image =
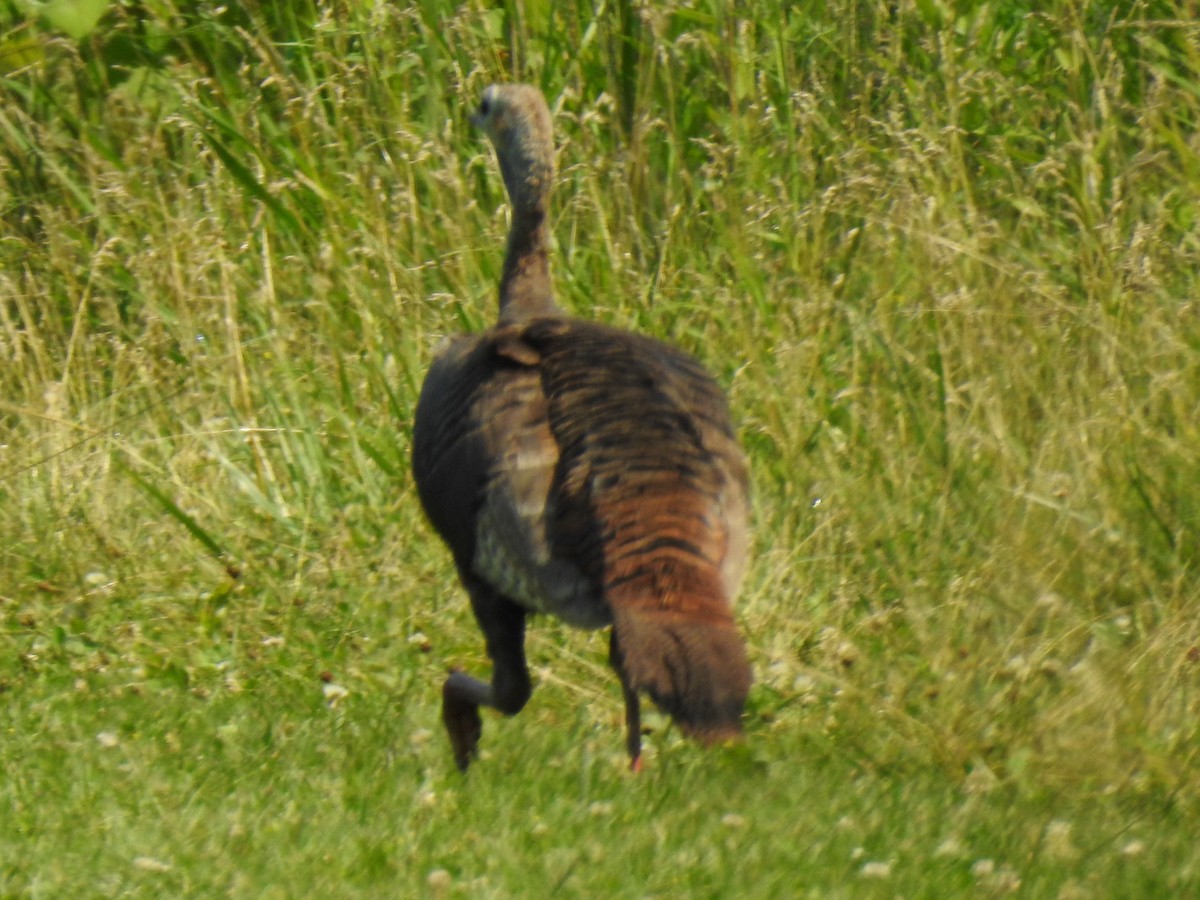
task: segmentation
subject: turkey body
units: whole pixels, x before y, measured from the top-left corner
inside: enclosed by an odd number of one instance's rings
[[[548,179],[548,112],[539,92],[523,85],[489,87],[477,114],[496,146],[514,208],[498,324],[482,334],[451,338],[431,365],[418,401],[413,436],[413,469],[419,496],[430,521],[449,548],[494,662],[490,683],[453,671],[443,689],[443,716],[459,768],[466,769],[478,749],[481,704],[514,715],[532,692],[524,654],[524,626],[531,613],[551,614],[578,628],[612,627],[610,659],[621,681],[626,706],[627,748],[635,769],[640,759],[639,693],[646,693],[689,734],[708,743],[737,735],[752,675],[731,609],[746,562],[748,474],[722,390],[692,356],[648,337],[564,315],[553,302],[545,259],[544,210]]]

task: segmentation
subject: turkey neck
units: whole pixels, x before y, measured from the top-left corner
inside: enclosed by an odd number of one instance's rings
[[[534,150],[523,142],[518,142],[515,155],[534,158],[512,160],[508,152],[499,154],[502,174],[512,205],[512,217],[499,293],[500,323],[509,323],[540,315],[551,315],[559,312],[554,301],[549,269],[548,199],[553,166],[537,160]]]
[[[542,314],[552,314],[558,311],[553,296],[549,270],[548,229],[545,205],[541,204],[525,210],[514,208],[500,288],[500,321],[506,324]]]

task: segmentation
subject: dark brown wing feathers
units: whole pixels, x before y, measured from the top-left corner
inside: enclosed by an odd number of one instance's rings
[[[555,318],[498,328],[480,337],[469,351],[458,347],[446,372],[434,366],[418,417],[430,432],[428,457],[415,458],[418,485],[439,485],[421,494],[440,532],[457,531],[457,516],[477,522],[471,534],[447,539],[461,564],[474,564],[483,494],[498,483],[530,504],[542,490],[548,553],[571,563],[590,584],[616,629],[622,665],[633,690],[644,691],[694,735],[717,737],[735,733],[751,675],[732,616],[730,595],[740,577],[742,530],[746,504],[746,470],[720,389],[692,357],[648,338],[587,322]],[[549,440],[554,444],[543,455],[551,470],[513,486],[525,474],[506,464],[503,446]],[[438,511],[447,493],[458,497],[452,517]]]
[[[715,739],[736,733],[750,680],[749,665],[732,617],[730,593],[740,578],[743,536],[729,533],[744,528],[747,472],[731,426],[725,396],[694,359],[677,350],[638,335],[585,323],[573,328],[530,326],[525,338],[540,351],[542,380],[549,402],[550,426],[560,450],[553,534],[557,547],[582,559],[584,571],[603,585],[604,598],[612,610],[623,670],[635,690],[648,692],[659,706],[697,737]]]

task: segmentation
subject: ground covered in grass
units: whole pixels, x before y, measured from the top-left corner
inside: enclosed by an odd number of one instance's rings
[[[56,4],[49,19],[24,20],[22,4],[0,14],[0,896],[1039,896],[1185,896],[1200,877],[1200,176],[1200,30],[1187,4],[1036,5],[842,2],[815,5],[690,3],[156,3]],[[621,698],[603,638],[538,621],[529,635],[536,695],[517,719],[486,719],[483,758],[466,779],[455,772],[439,719],[440,683],[448,665],[486,672],[484,649],[445,552],[421,518],[408,467],[411,413],[423,371],[443,335],[490,322],[507,218],[493,160],[466,116],[489,81],[532,80],[551,99],[561,144],[553,217],[560,302],[579,314],[667,338],[698,354],[729,390],[755,480],[754,560],[738,609],[756,673],[744,745],[705,752],[653,717],[643,774],[624,771]]]

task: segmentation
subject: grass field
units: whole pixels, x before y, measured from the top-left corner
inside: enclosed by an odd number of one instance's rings
[[[1013,4],[835,0],[814,4],[692,2],[239,3],[127,0],[78,40],[0,6],[0,897],[476,897],[1185,897],[1200,885],[1200,32],[1192,2]],[[726,387],[754,470],[754,554],[738,611],[756,673],[743,746],[703,751],[655,718],[642,775],[625,771],[620,690],[606,663],[607,640],[540,620],[530,629],[536,693],[520,717],[486,719],[482,761],[460,777],[439,722],[440,684],[449,665],[487,672],[482,643],[445,551],[419,513],[408,464],[413,403],[430,356],[444,335],[492,321],[507,213],[493,157],[466,117],[486,83],[519,78],[542,86],[554,107],[561,149],[553,221],[557,294],[577,314],[666,338],[698,354]]]

